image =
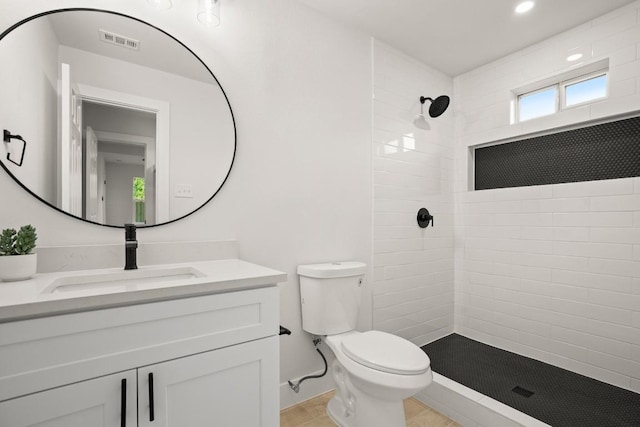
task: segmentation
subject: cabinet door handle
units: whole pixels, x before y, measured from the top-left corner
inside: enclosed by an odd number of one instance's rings
[[[153,373],[149,373],[148,376],[149,398],[149,422],[153,422],[155,418],[154,411],[154,396],[153,377]]]
[[[127,395],[126,397],[127,389],[127,382],[126,378],[125,378],[121,380],[121,427],[126,427],[126,413]]]

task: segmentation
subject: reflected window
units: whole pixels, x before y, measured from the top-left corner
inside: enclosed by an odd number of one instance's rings
[[[133,193],[134,215],[133,221],[138,224],[142,224],[146,223],[145,214],[145,181],[143,177],[133,177]]]

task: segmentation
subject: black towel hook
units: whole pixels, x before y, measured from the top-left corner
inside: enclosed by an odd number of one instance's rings
[[[12,139],[16,139],[21,140],[23,144],[22,151],[19,162],[17,162],[11,158],[10,153],[7,153],[7,160],[15,164],[20,167],[23,163],[24,157],[26,150],[26,141],[19,135],[12,135],[9,130],[4,129],[3,135],[3,139],[5,143],[10,143]]]

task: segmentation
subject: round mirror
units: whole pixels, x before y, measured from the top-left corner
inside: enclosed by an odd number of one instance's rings
[[[66,9],[51,11],[28,18],[0,34],[0,57],[4,58],[0,72],[0,129],[3,139],[0,161],[4,169],[25,189],[48,205],[77,218],[106,226],[121,227],[127,222],[149,227],[180,219],[199,209],[215,196],[229,175],[235,156],[236,134],[234,117],[226,95],[214,75],[192,51],[169,34],[140,20],[113,12],[90,9]]]

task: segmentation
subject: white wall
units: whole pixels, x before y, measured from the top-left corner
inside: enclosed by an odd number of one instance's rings
[[[640,393],[640,178],[635,178],[470,192],[468,188],[469,146],[640,110],[640,25],[638,21],[639,1],[562,34],[455,78],[456,151],[456,329],[463,335],[593,377]],[[605,100],[520,124],[509,124],[511,89],[569,70],[571,66],[564,58],[577,50],[584,52],[584,63],[610,57],[610,97]]]
[[[56,204],[56,172],[55,163],[52,159],[56,159],[57,111],[57,78],[58,74],[57,55],[57,39],[48,21],[44,20],[36,20],[25,25],[31,27],[31,31],[16,30],[2,39],[4,64],[0,69],[0,91],[3,100],[0,104],[0,131],[6,129],[24,138],[27,142],[23,165],[19,167],[6,160],[6,153],[10,153],[12,159],[19,162],[22,151],[22,142],[15,139],[9,144],[2,142],[1,156],[3,162],[16,177],[42,198],[52,204]],[[28,55],[24,55],[25,49],[33,53]]]
[[[91,7],[114,9],[145,20],[164,29],[192,48],[214,72],[228,95],[237,121],[238,147],[235,165],[227,182],[218,195],[202,209],[181,221],[163,226],[138,230],[138,241],[143,242],[238,239],[240,258],[286,272],[289,280],[281,284],[281,323],[293,330],[293,335],[281,337],[281,378],[283,382],[322,369],[322,362],[314,350],[309,336],[301,331],[300,305],[296,268],[297,264],[342,260],[359,260],[371,265],[371,54],[370,38],[326,19],[294,0],[248,0],[222,3],[222,26],[210,30],[198,24],[191,2],[174,2],[174,8],[168,11],[154,11],[145,1],[113,0],[94,0]],[[31,223],[38,228],[40,246],[123,243],[123,230],[86,224],[50,209],[32,198],[3,172],[0,176],[0,192],[3,198],[0,221],[3,227]],[[72,0],[1,0],[0,5],[0,27],[5,28],[23,18],[47,9],[87,5],[86,1]],[[371,273],[366,276],[367,303],[360,319],[361,328],[371,327],[370,285]]]
[[[374,196],[374,328],[399,335],[421,345],[452,332],[454,323],[453,264],[454,260],[453,198],[453,114],[451,109],[436,119],[427,117],[431,127],[429,131],[416,128],[412,122],[420,107],[419,96],[434,98],[441,95],[453,96],[453,79],[426,66],[376,40],[374,44],[373,72],[374,112],[373,116]],[[419,229],[416,219],[418,210],[425,206],[435,218],[433,227]],[[425,107],[425,113],[431,104],[427,101]]]

